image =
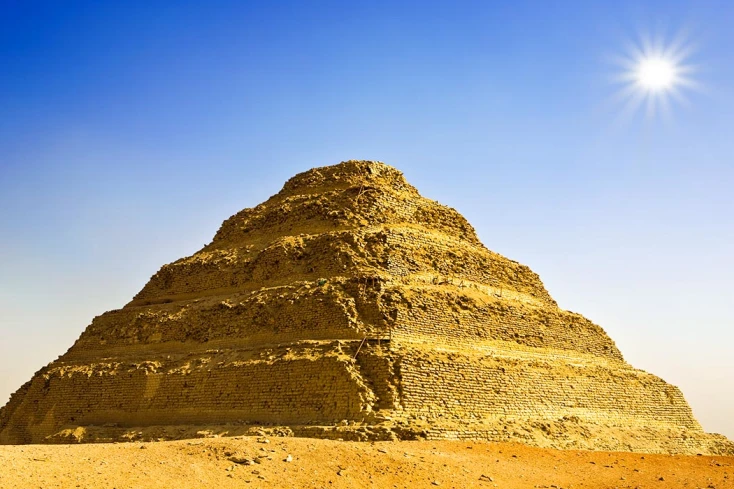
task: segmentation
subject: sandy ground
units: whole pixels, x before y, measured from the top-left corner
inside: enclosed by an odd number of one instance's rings
[[[515,444],[472,442],[347,442],[294,438],[268,438],[240,437],[168,442],[112,444],[0,446],[0,488],[190,488],[213,487],[224,489],[239,487],[420,488],[442,487],[451,488],[718,488],[734,488],[734,457],[678,456],[624,453],[564,451],[534,448]]]

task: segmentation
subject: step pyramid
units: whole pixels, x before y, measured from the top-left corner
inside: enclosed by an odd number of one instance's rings
[[[95,318],[67,353],[35,374],[0,411],[0,444],[133,440],[262,433],[362,440],[439,438],[517,441],[546,447],[714,454],[734,453],[734,445],[723,436],[704,433],[678,388],[627,364],[615,344],[601,328],[582,316],[559,308],[534,271],[483,247],[470,224],[455,210],[421,196],[396,169],[379,162],[349,161],[295,175],[273,198],[226,219],[210,244],[191,256],[163,266],[128,305]]]

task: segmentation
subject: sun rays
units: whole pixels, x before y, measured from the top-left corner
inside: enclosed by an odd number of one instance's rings
[[[616,97],[621,104],[626,115],[632,115],[643,109],[647,118],[670,117],[674,102],[683,105],[688,105],[687,92],[701,88],[694,78],[696,70],[689,60],[694,50],[692,44],[684,36],[680,35],[666,43],[663,38],[642,37],[639,43],[630,43],[627,47],[625,54],[616,58],[615,63],[621,71],[614,77],[614,81],[621,85]]]

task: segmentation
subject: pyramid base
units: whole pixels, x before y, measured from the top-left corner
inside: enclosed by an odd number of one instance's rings
[[[724,436],[685,429],[664,429],[648,427],[629,429],[591,423],[583,423],[573,419],[561,419],[553,422],[512,419],[506,419],[492,423],[457,422],[438,424],[418,421],[389,421],[378,424],[357,423],[334,426],[304,425],[272,426],[236,424],[224,425],[119,427],[115,426],[68,426],[43,440],[45,443],[60,444],[165,441],[188,439],[248,436],[277,437],[300,437],[352,441],[451,440],[502,442],[514,442],[544,448],[571,450],[616,451],[647,453],[734,456],[734,444]]]
[[[734,453],[734,445],[722,436],[704,433],[678,389],[658,378],[619,362],[573,352],[535,349],[505,342],[493,342],[470,349],[436,349],[417,343],[338,341],[302,342],[256,349],[213,349],[176,355],[174,351],[158,355],[163,361],[148,361],[128,357],[91,364],[84,358],[64,358],[39,372],[0,412],[0,444],[101,442],[184,439],[211,436],[235,436],[260,434],[353,440],[456,439],[518,442],[547,448],[721,455]]]

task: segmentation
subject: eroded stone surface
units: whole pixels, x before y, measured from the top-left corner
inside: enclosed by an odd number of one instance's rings
[[[353,439],[442,438],[517,441],[547,447],[694,453],[734,453],[734,445],[722,436],[703,433],[680,391],[657,377],[629,366],[605,331],[582,316],[559,309],[536,274],[527,267],[484,248],[470,224],[454,210],[422,197],[395,169],[379,162],[352,161],[311,170],[291,178],[280,192],[255,208],[245,209],[225,221],[211,243],[193,255],[162,267],[126,307],[97,316],[67,353],[38,372],[0,411],[0,443],[29,443],[161,439],[261,432],[264,425],[277,434]]]

